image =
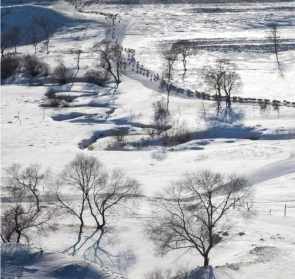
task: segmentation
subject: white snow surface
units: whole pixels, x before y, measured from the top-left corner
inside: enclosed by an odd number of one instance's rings
[[[265,279],[295,279],[295,108],[282,107],[279,112],[271,110],[262,113],[256,105],[234,104],[234,109],[240,117],[233,123],[212,120],[210,116],[214,113],[214,104],[208,101],[171,96],[171,112],[174,122],[198,134],[196,138],[186,143],[167,148],[156,145],[137,150],[105,150],[106,145],[111,141],[110,133],[115,129],[126,127],[130,130],[130,139],[137,140],[144,136],[142,127],[152,122],[152,104],[166,95],[157,91],[153,84],[148,84],[136,76],[124,76],[117,95],[106,94],[105,89],[88,83],[78,83],[57,87],[60,93],[77,97],[69,108],[43,108],[39,106],[47,90],[47,86],[32,86],[21,84],[4,84],[1,88],[1,127],[2,171],[13,163],[29,164],[40,163],[44,169],[49,168],[56,174],[79,153],[95,156],[109,168],[121,168],[131,177],[139,181],[145,197],[121,212],[114,212],[114,232],[103,248],[114,255],[111,262],[105,255],[101,256],[103,265],[132,279],[144,278],[147,273],[159,268],[176,270],[181,267],[191,271],[202,264],[202,260],[195,252],[175,251],[164,257],[155,255],[153,245],[144,233],[144,224],[150,220],[152,207],[150,200],[186,172],[208,169],[226,174],[237,173],[250,179],[254,193],[253,210],[255,214],[241,218],[232,213],[231,220],[235,225],[226,238],[212,251],[211,263],[215,268],[215,279]],[[281,35],[293,41],[295,37],[292,13],[294,9],[294,2],[266,4],[236,4],[230,8],[248,9],[244,19],[242,12],[234,13],[226,11],[214,15],[204,10],[216,8],[213,4],[177,5],[147,5],[131,7],[111,5],[99,5],[102,11],[119,11],[123,19],[129,23],[123,42],[123,46],[135,48],[140,60],[147,66],[156,71],[160,71],[158,44],[160,40],[166,41],[189,38],[200,39],[214,39],[218,31],[222,38],[262,39],[265,35],[264,24],[270,20],[270,13],[277,11],[276,15],[284,24]],[[71,66],[75,65],[75,57],[70,50],[80,48],[84,50],[81,59],[82,72],[94,67],[97,62],[91,47],[105,36],[105,24],[101,16],[77,13],[67,4],[58,1],[50,6],[41,6],[73,19],[80,18],[78,29],[66,25],[53,34],[50,55],[45,55],[40,48],[38,55],[53,67],[62,59]],[[286,65],[285,78],[279,77],[269,54],[233,53],[225,53],[238,62],[244,86],[241,95],[295,101],[293,76],[295,72],[294,49],[282,52],[282,60]],[[44,252],[40,260],[20,265],[25,278],[51,278],[54,270],[58,271],[52,278],[67,278],[55,275],[87,268],[90,278],[102,278],[103,270],[96,266],[58,254],[72,244],[76,236],[73,229],[76,225],[74,221],[56,216],[57,231],[49,231],[46,235],[34,234],[34,245],[50,252]],[[194,78],[201,66],[212,62],[221,53],[205,50],[190,61],[192,75],[187,77],[184,86],[200,85]],[[33,53],[33,47],[25,44],[19,51]],[[81,142],[90,143],[91,148],[81,149]],[[40,252],[25,250],[26,254],[31,255]],[[222,9],[229,8],[229,4],[220,4]],[[285,203],[287,207],[287,216],[283,216]],[[223,26],[217,25],[225,18]],[[5,198],[5,192],[1,190],[1,196]],[[288,7],[280,10],[281,6]]]
[[[73,278],[94,279],[114,278],[119,279],[124,278],[118,274],[113,273],[94,264],[82,260],[76,257],[65,256],[64,254],[43,252],[43,250],[35,249],[19,244],[1,244],[1,278],[20,278],[43,279],[69,279]]]

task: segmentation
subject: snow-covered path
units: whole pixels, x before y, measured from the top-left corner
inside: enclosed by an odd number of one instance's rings
[[[295,173],[295,154],[290,154],[290,158],[272,163],[265,166],[250,174],[249,176],[252,184],[256,184],[269,180],[276,178],[278,178],[282,176],[290,174]]]

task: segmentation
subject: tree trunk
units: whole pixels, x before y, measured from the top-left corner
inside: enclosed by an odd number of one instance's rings
[[[231,109],[231,96],[228,94],[227,93],[226,99],[226,103],[228,108]]]
[[[17,233],[17,237],[16,242],[19,243],[21,238],[21,232],[19,231],[15,232]]]
[[[166,110],[169,111],[169,107],[170,97],[170,91],[171,90],[167,91],[167,99],[166,106]]]
[[[203,256],[204,260],[203,266],[206,267],[209,265],[209,259],[208,255],[205,255]]]
[[[183,59],[183,62],[184,74],[187,70],[186,63],[186,59]]]

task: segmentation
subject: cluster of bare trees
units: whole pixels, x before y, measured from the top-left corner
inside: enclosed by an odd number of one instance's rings
[[[13,48],[16,55],[17,51],[17,46],[21,43],[28,41],[33,45],[35,54],[37,53],[38,44],[42,41],[44,42],[46,53],[49,54],[49,47],[51,36],[52,31],[54,27],[54,23],[42,17],[35,16],[32,20],[32,24],[30,28],[29,32],[25,32],[18,27],[14,26],[10,28],[3,28],[1,39],[1,56],[4,56],[8,49]]]
[[[73,217],[78,223],[77,241],[68,250],[74,254],[86,244],[88,240],[92,240],[97,236],[96,246],[104,233],[109,220],[109,213],[115,209],[122,206],[126,201],[135,197],[140,193],[139,189],[139,185],[137,181],[126,176],[122,171],[118,170],[107,171],[102,164],[94,157],[82,155],[78,155],[66,166],[56,180],[49,171],[43,173],[39,165],[31,165],[25,168],[16,164],[6,169],[6,176],[5,183],[7,191],[7,198],[10,200],[6,204],[1,216],[1,238],[3,242],[30,242],[30,234],[35,230],[41,230],[45,228],[49,228],[51,223],[54,222],[53,216],[57,217],[60,214],[65,214]],[[50,185],[52,186],[56,185],[56,191],[51,193],[51,197],[54,202],[54,206],[48,206],[46,198],[46,194]],[[93,228],[93,231],[82,239],[86,226]],[[67,191],[74,193],[74,198],[69,201],[68,196],[63,194]]]
[[[225,116],[229,116],[231,112],[232,95],[238,91],[241,86],[241,80],[235,64],[226,59],[218,59],[214,66],[204,67],[202,73],[203,71],[204,80],[209,89],[215,93],[217,116],[221,111],[225,112]],[[177,62],[180,57],[183,67],[184,76],[187,71],[187,59],[193,54],[193,50],[190,45],[183,42],[177,42],[163,49],[162,56],[164,63],[161,86],[167,93],[166,109],[169,111],[170,96],[173,89],[173,81],[175,74],[175,70]],[[279,54],[281,41],[280,34],[277,23],[273,23],[269,26],[267,39],[270,41],[276,61],[277,67],[282,77],[283,75],[282,66],[279,58]],[[222,101],[224,101],[226,105],[224,111],[222,108]]]
[[[230,116],[231,112],[232,100],[233,94],[238,92],[241,86],[241,80],[235,64],[225,59],[221,59],[216,61],[215,65],[205,67],[202,69],[204,80],[209,90],[215,92],[216,107],[217,115],[224,111],[226,117]],[[175,72],[175,66],[178,60],[178,56],[181,55],[185,73],[187,70],[187,59],[192,52],[188,46],[179,45],[175,44],[175,45],[162,53],[164,65],[161,84],[161,88],[163,88],[167,94],[166,103],[166,109],[169,114],[169,107],[171,91],[176,88],[173,83]],[[222,107],[222,101],[226,105],[224,109]]]
[[[6,179],[5,184],[10,201],[5,209],[2,210],[1,221],[1,238],[3,242],[20,242],[24,240],[29,243],[30,239],[28,234],[33,230],[42,230],[52,215],[52,210],[44,209],[41,205],[41,192],[45,185],[47,174],[46,172],[42,172],[39,165],[31,165],[23,169],[19,164],[14,164],[6,170],[7,179]]]
[[[162,99],[153,103],[153,109],[154,111],[153,116],[153,120],[155,127],[156,132],[158,136],[162,134],[165,131],[170,128],[170,114],[168,109],[167,111],[167,105],[164,99]]]
[[[173,44],[172,47],[171,46],[173,52],[175,52],[178,57],[180,57],[181,62],[183,67],[183,74],[184,76],[187,71],[187,61],[189,57],[193,54],[193,51],[191,47],[187,44],[179,42],[177,42]]]
[[[222,60],[218,60],[214,66],[205,67],[203,70],[204,74],[204,80],[208,87],[211,92],[212,90],[215,94],[216,106],[217,114],[221,113],[222,107],[222,101],[225,101],[226,107],[224,112],[230,113],[231,109],[232,98],[232,94],[238,91],[241,85],[241,80],[236,68],[236,65],[227,60],[223,59]]]
[[[31,34],[31,39],[33,46],[34,44],[35,54],[38,42],[39,41],[43,38],[45,47],[46,49],[46,53],[49,54],[49,47],[52,29],[54,24],[47,19],[42,17],[34,17],[33,22],[33,31]]]
[[[108,173],[101,163],[94,157],[82,155],[77,155],[73,161],[65,167],[59,178],[58,183],[57,199],[60,207],[66,212],[75,218],[79,224],[78,237],[76,242],[70,249],[74,255],[82,246],[97,234],[101,237],[104,233],[107,222],[109,212],[122,205],[129,199],[136,197],[139,193],[139,185],[137,181],[128,177],[121,170],[114,170]],[[60,193],[61,188],[64,192],[65,188],[74,192],[76,196],[75,202],[66,200]],[[92,224],[93,230],[87,238],[82,241],[82,236],[88,223]]]
[[[1,57],[3,57],[5,53],[5,51],[9,48],[14,48],[14,54],[18,53],[17,52],[17,47],[21,33],[19,28],[17,27],[12,27],[11,29],[4,31],[1,39]]]
[[[183,44],[179,43],[175,43],[170,46],[170,45],[162,51],[162,57],[164,65],[163,66],[162,78],[161,87],[164,88],[167,93],[167,97],[166,108],[169,112],[170,95],[173,88],[173,83],[175,72],[175,68],[177,63],[180,57],[183,67],[183,74],[184,76],[187,71],[187,61],[189,56],[192,55],[192,50],[190,46]]]
[[[13,165],[6,170],[6,177],[5,184],[10,199],[1,214],[1,238],[3,242],[30,242],[30,234],[35,230],[41,230],[49,226],[51,222],[61,214],[68,216],[77,221],[78,229],[76,242],[65,251],[74,254],[84,246],[89,250],[88,241],[96,252],[107,227],[111,225],[110,212],[114,213],[114,208],[117,212],[122,209],[128,200],[133,199],[140,194],[140,188],[137,181],[128,177],[120,170],[107,171],[100,161],[93,157],[81,154],[75,157],[63,170],[57,179],[49,179],[49,172],[42,172],[40,166],[34,165],[24,168],[19,165]],[[162,255],[172,250],[185,249],[191,249],[201,255],[204,261],[204,266],[209,266],[209,255],[213,247],[222,240],[221,232],[225,224],[228,231],[230,224],[226,218],[233,208],[244,207],[248,205],[250,193],[247,180],[241,177],[233,176],[226,177],[209,171],[185,174],[182,179],[176,182],[163,193],[156,203],[156,213],[151,222],[146,224],[146,230],[149,236],[157,245],[158,250]],[[48,185],[57,185],[54,203],[50,207],[45,201],[45,195]]]

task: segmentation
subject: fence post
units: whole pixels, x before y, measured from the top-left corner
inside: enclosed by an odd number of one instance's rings
[[[284,215],[286,218],[287,212],[287,206],[285,202],[284,209]]]

